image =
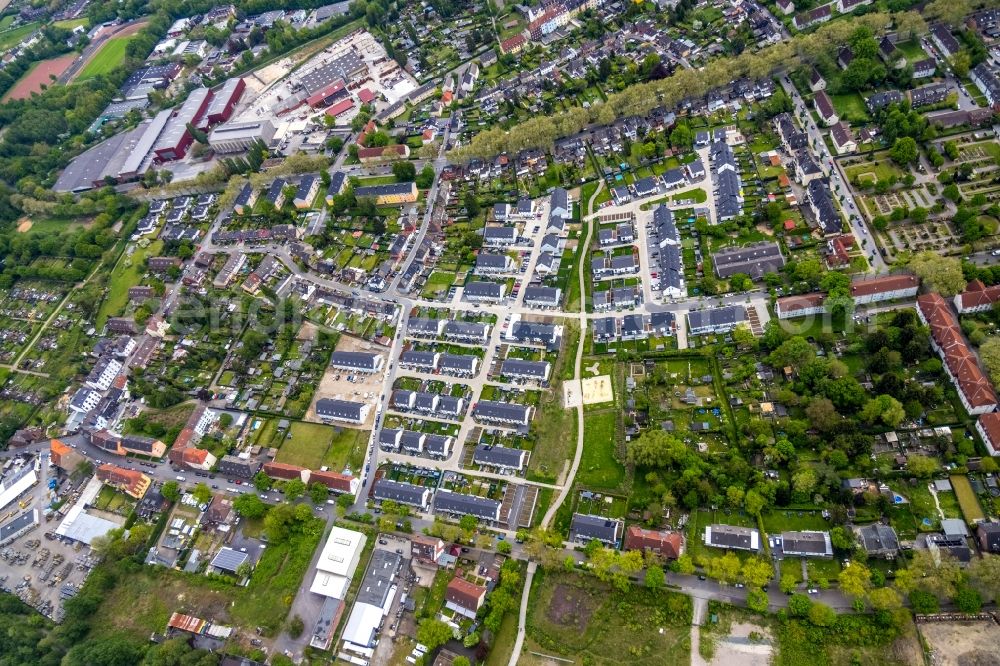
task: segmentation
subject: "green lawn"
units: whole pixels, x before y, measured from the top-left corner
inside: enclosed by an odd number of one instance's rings
[[[587,414],[584,423],[584,447],[580,467],[576,476],[576,481],[584,486],[595,488],[618,489],[625,479],[625,470],[615,456],[615,434],[618,413],[614,409]]]
[[[838,95],[830,95],[832,101],[835,109],[840,119],[847,121],[852,121],[861,122],[867,120],[869,116],[864,100],[858,92]]]
[[[365,430],[339,429],[333,426],[302,422],[293,422],[288,433],[292,436],[284,438],[275,461],[315,469],[325,466],[338,473],[346,467],[356,471],[361,465],[369,432]]]
[[[128,301],[128,290],[132,287],[137,285],[144,271],[144,264],[147,257],[158,256],[162,249],[164,243],[160,240],[152,242],[147,248],[137,247],[130,257],[123,256],[113,271],[108,281],[109,291],[97,314],[96,327],[100,330],[104,325],[108,317],[116,316],[123,310]]]
[[[127,45],[133,36],[110,38],[87,64],[75,80],[82,81],[115,71],[121,64],[125,57]]]
[[[17,44],[22,41],[41,25],[37,21],[12,29],[0,33],[0,51],[5,50]]]
[[[71,30],[79,26],[89,26],[89,19],[85,17],[81,18],[71,19],[56,21],[53,25],[62,29]]]
[[[426,298],[434,298],[440,291],[443,295],[455,283],[455,274],[450,272],[435,271],[431,273],[421,292],[421,297]]]

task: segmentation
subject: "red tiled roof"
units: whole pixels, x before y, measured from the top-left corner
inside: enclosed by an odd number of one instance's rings
[[[275,462],[268,462],[263,465],[263,470],[268,476],[272,477],[288,479],[299,478],[304,468],[298,466]]]
[[[776,302],[777,307],[783,312],[793,312],[797,310],[805,309],[819,306],[823,304],[827,294],[820,292],[801,295],[795,295],[779,298]]]
[[[683,546],[683,538],[679,532],[670,532],[649,530],[633,525],[626,530],[624,541],[624,550],[650,550],[658,552],[671,559],[675,559],[680,556]]]
[[[197,448],[184,448],[182,459],[185,463],[201,465],[205,463],[208,455],[208,450]]]
[[[968,283],[966,290],[959,295],[960,310],[965,310],[985,306],[989,306],[996,302],[1000,301],[1000,285],[987,287],[982,281],[977,279]]]
[[[1000,450],[1000,412],[991,412],[979,416],[979,423],[989,440],[989,443],[994,450]]]
[[[341,100],[332,105],[326,110],[326,114],[332,117],[336,117],[349,110],[354,106],[354,102],[349,98]]]
[[[851,285],[851,297],[856,297],[917,287],[919,284],[917,277],[909,274],[899,274],[897,275],[889,275],[863,280],[854,281]]]
[[[336,472],[326,471],[311,471],[310,476],[310,481],[320,483],[335,491],[343,493],[347,493],[351,492],[351,482],[353,477]]]
[[[956,387],[964,396],[969,405],[973,408],[996,405],[998,400],[996,393],[991,383],[984,374],[962,335],[958,320],[943,298],[937,293],[920,295],[917,299],[917,305],[930,328],[932,337],[940,349],[944,362],[955,381]]]
[[[474,611],[479,610],[488,588],[474,584],[456,575],[449,583],[446,589],[446,600],[464,608]]]
[[[373,92],[366,88],[362,88],[358,93],[358,98],[363,104],[367,104],[375,99],[375,96]]]

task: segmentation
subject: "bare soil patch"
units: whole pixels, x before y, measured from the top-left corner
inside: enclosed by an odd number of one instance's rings
[[[574,627],[584,632],[595,609],[590,595],[584,589],[563,584],[559,584],[556,588],[546,615],[551,622],[567,627]]]
[[[19,223],[17,227],[17,233],[27,233],[33,227],[33,222],[27,218],[23,218]]]
[[[935,622],[918,624],[918,628],[931,651],[931,663],[937,666],[993,666],[1000,665],[1000,656],[995,649],[1000,637],[1000,627],[993,622],[976,621],[974,622]]]
[[[59,78],[70,66],[77,56],[74,52],[59,57],[41,61],[21,78],[8,92],[4,97],[3,101],[14,99],[27,99],[32,93],[41,92],[42,85],[52,85],[52,77]]]

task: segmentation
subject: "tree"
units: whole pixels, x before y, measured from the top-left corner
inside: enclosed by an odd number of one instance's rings
[[[814,602],[808,612],[808,618],[811,624],[821,627],[827,627],[832,625],[836,620],[836,612],[829,606],[820,602]]]
[[[512,552],[512,547],[510,543],[506,541],[500,541],[497,545],[497,552],[501,554],[508,555]]]
[[[983,556],[972,561],[967,570],[970,584],[981,593],[982,597],[987,601],[995,601],[1000,598],[1000,556],[989,554],[983,554]]]
[[[429,189],[433,183],[434,177],[434,170],[429,164],[424,166],[420,173],[416,176],[415,181],[419,189]]]
[[[181,496],[181,493],[179,485],[176,481],[171,480],[164,483],[160,491],[165,499],[171,502],[175,502],[179,500]]]
[[[755,516],[759,514],[766,504],[764,497],[755,490],[751,489],[745,493],[744,502],[744,508],[750,515]]]
[[[466,194],[463,200],[463,204],[469,217],[472,218],[476,217],[480,211],[480,206],[475,193],[470,190]]]
[[[346,494],[340,495],[337,499],[337,508],[342,514],[347,512],[348,509],[353,505],[355,501],[355,497],[353,495]]]
[[[768,605],[769,603],[767,594],[761,590],[756,588],[748,590],[746,600],[748,609],[755,612],[764,613],[768,610]]]
[[[645,431],[636,439],[629,442],[627,449],[627,455],[629,462],[639,467],[659,468],[677,466],[683,461],[689,458],[689,451],[685,445],[675,437],[659,429]]]
[[[860,415],[865,422],[872,424],[878,421],[891,428],[895,428],[902,422],[906,415],[902,405],[898,400],[891,396],[887,395],[880,395],[867,402]]]
[[[984,365],[995,383],[1000,382],[1000,336],[991,336],[979,346],[979,353]]]
[[[853,532],[840,526],[836,526],[830,530],[831,543],[834,548],[841,551],[852,551],[855,546],[855,542]]]
[[[452,661],[452,666],[472,666],[469,658],[463,655],[457,655]]]
[[[743,580],[747,586],[759,588],[766,584],[772,578],[774,570],[770,563],[763,559],[758,557],[747,558],[743,565],[742,572]]]
[[[963,572],[957,560],[946,552],[940,552],[936,555],[927,550],[920,549],[913,552],[913,556],[908,567],[897,571],[896,578],[896,586],[901,592],[908,593],[918,590],[935,595],[939,600],[954,598],[963,579]]]
[[[406,182],[413,181],[416,175],[416,169],[414,164],[409,161],[398,161],[392,165],[392,173],[398,181]]]
[[[690,575],[694,573],[695,567],[692,557],[687,553],[683,553],[672,565],[674,572],[685,575]]]
[[[198,504],[207,504],[212,498],[212,493],[209,487],[203,483],[198,483],[192,490],[191,492]]]
[[[254,486],[258,491],[265,492],[271,489],[272,485],[272,481],[265,472],[259,471],[253,478],[253,482]]]
[[[650,589],[657,590],[661,589],[665,586],[666,579],[664,571],[660,566],[653,565],[647,568],[645,579],[645,586]]]
[[[920,590],[915,590],[909,593],[909,599],[911,607],[914,613],[919,614],[935,614],[941,609],[937,597],[930,593]]]
[[[795,575],[791,573],[783,573],[779,581],[779,589],[786,594],[792,593],[798,586],[799,581]]]
[[[799,617],[806,617],[812,605],[812,601],[809,596],[802,594],[794,594],[789,598],[788,609],[792,616]]]
[[[321,483],[314,483],[309,486],[309,492],[310,498],[313,504],[318,505],[325,503],[329,497],[329,488]]]
[[[896,139],[890,151],[890,157],[898,164],[905,167],[917,161],[918,155],[918,148],[915,139],[908,137],[901,137]]]
[[[777,368],[782,368],[788,366],[796,368],[801,368],[815,358],[815,351],[811,344],[803,338],[799,336],[795,336],[781,343],[781,345],[771,353],[768,359],[769,364]]]
[[[300,479],[291,479],[284,484],[284,493],[287,500],[291,502],[303,496],[307,489],[306,484]]]
[[[738,557],[732,552],[728,552],[724,555],[710,558],[705,566],[705,571],[707,576],[715,579],[725,584],[732,584],[736,582],[739,576],[741,567]]]
[[[304,620],[297,614],[290,619],[287,631],[292,638],[297,638],[301,636],[305,628]]]
[[[478,520],[474,515],[466,514],[460,519],[459,524],[462,530],[469,534],[473,533],[477,528],[478,524]]]
[[[833,429],[842,421],[842,417],[837,411],[832,402],[826,397],[819,396],[812,399],[807,406],[805,412],[810,423],[820,431],[828,431]]]
[[[263,517],[268,512],[268,505],[262,501],[259,497],[253,494],[248,493],[242,494],[233,501],[233,507],[237,514],[248,519],[255,519]]]
[[[476,647],[480,642],[481,639],[479,634],[476,632],[472,632],[466,636],[463,640],[463,645],[468,648]]]
[[[871,579],[871,574],[868,568],[863,564],[856,560],[851,562],[838,574],[838,581],[842,592],[847,595],[858,598],[865,596],[872,586]]]
[[[982,608],[983,601],[979,591],[969,586],[962,586],[955,597],[955,604],[959,611],[969,614],[979,613]]]
[[[966,281],[962,269],[960,258],[942,256],[929,251],[918,253],[908,261],[910,267],[931,291],[935,291],[945,297],[953,296],[965,289]]]
[[[879,587],[870,591],[868,598],[869,602],[876,611],[890,611],[898,609],[902,607],[902,601],[897,591],[891,588],[883,587]]]
[[[937,473],[939,466],[937,461],[931,457],[919,454],[910,454],[907,459],[907,469],[910,473],[919,478],[929,478]]]
[[[416,636],[417,641],[427,647],[428,651],[432,651],[445,643],[453,637],[453,631],[449,625],[439,620],[428,618],[421,621],[417,629]]]

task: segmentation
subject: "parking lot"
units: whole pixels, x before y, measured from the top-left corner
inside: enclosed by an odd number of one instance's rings
[[[74,595],[84,581],[94,563],[89,557],[90,549],[81,543],[55,536],[54,531],[59,523],[58,515],[47,521],[42,513],[50,502],[48,455],[43,453],[38,466],[38,482],[0,512],[0,523],[6,526],[23,519],[24,514],[37,510],[40,523],[0,548],[0,588],[17,596],[23,601],[45,615],[57,620],[61,618],[63,602]],[[69,492],[66,505],[71,505],[76,492]]]

